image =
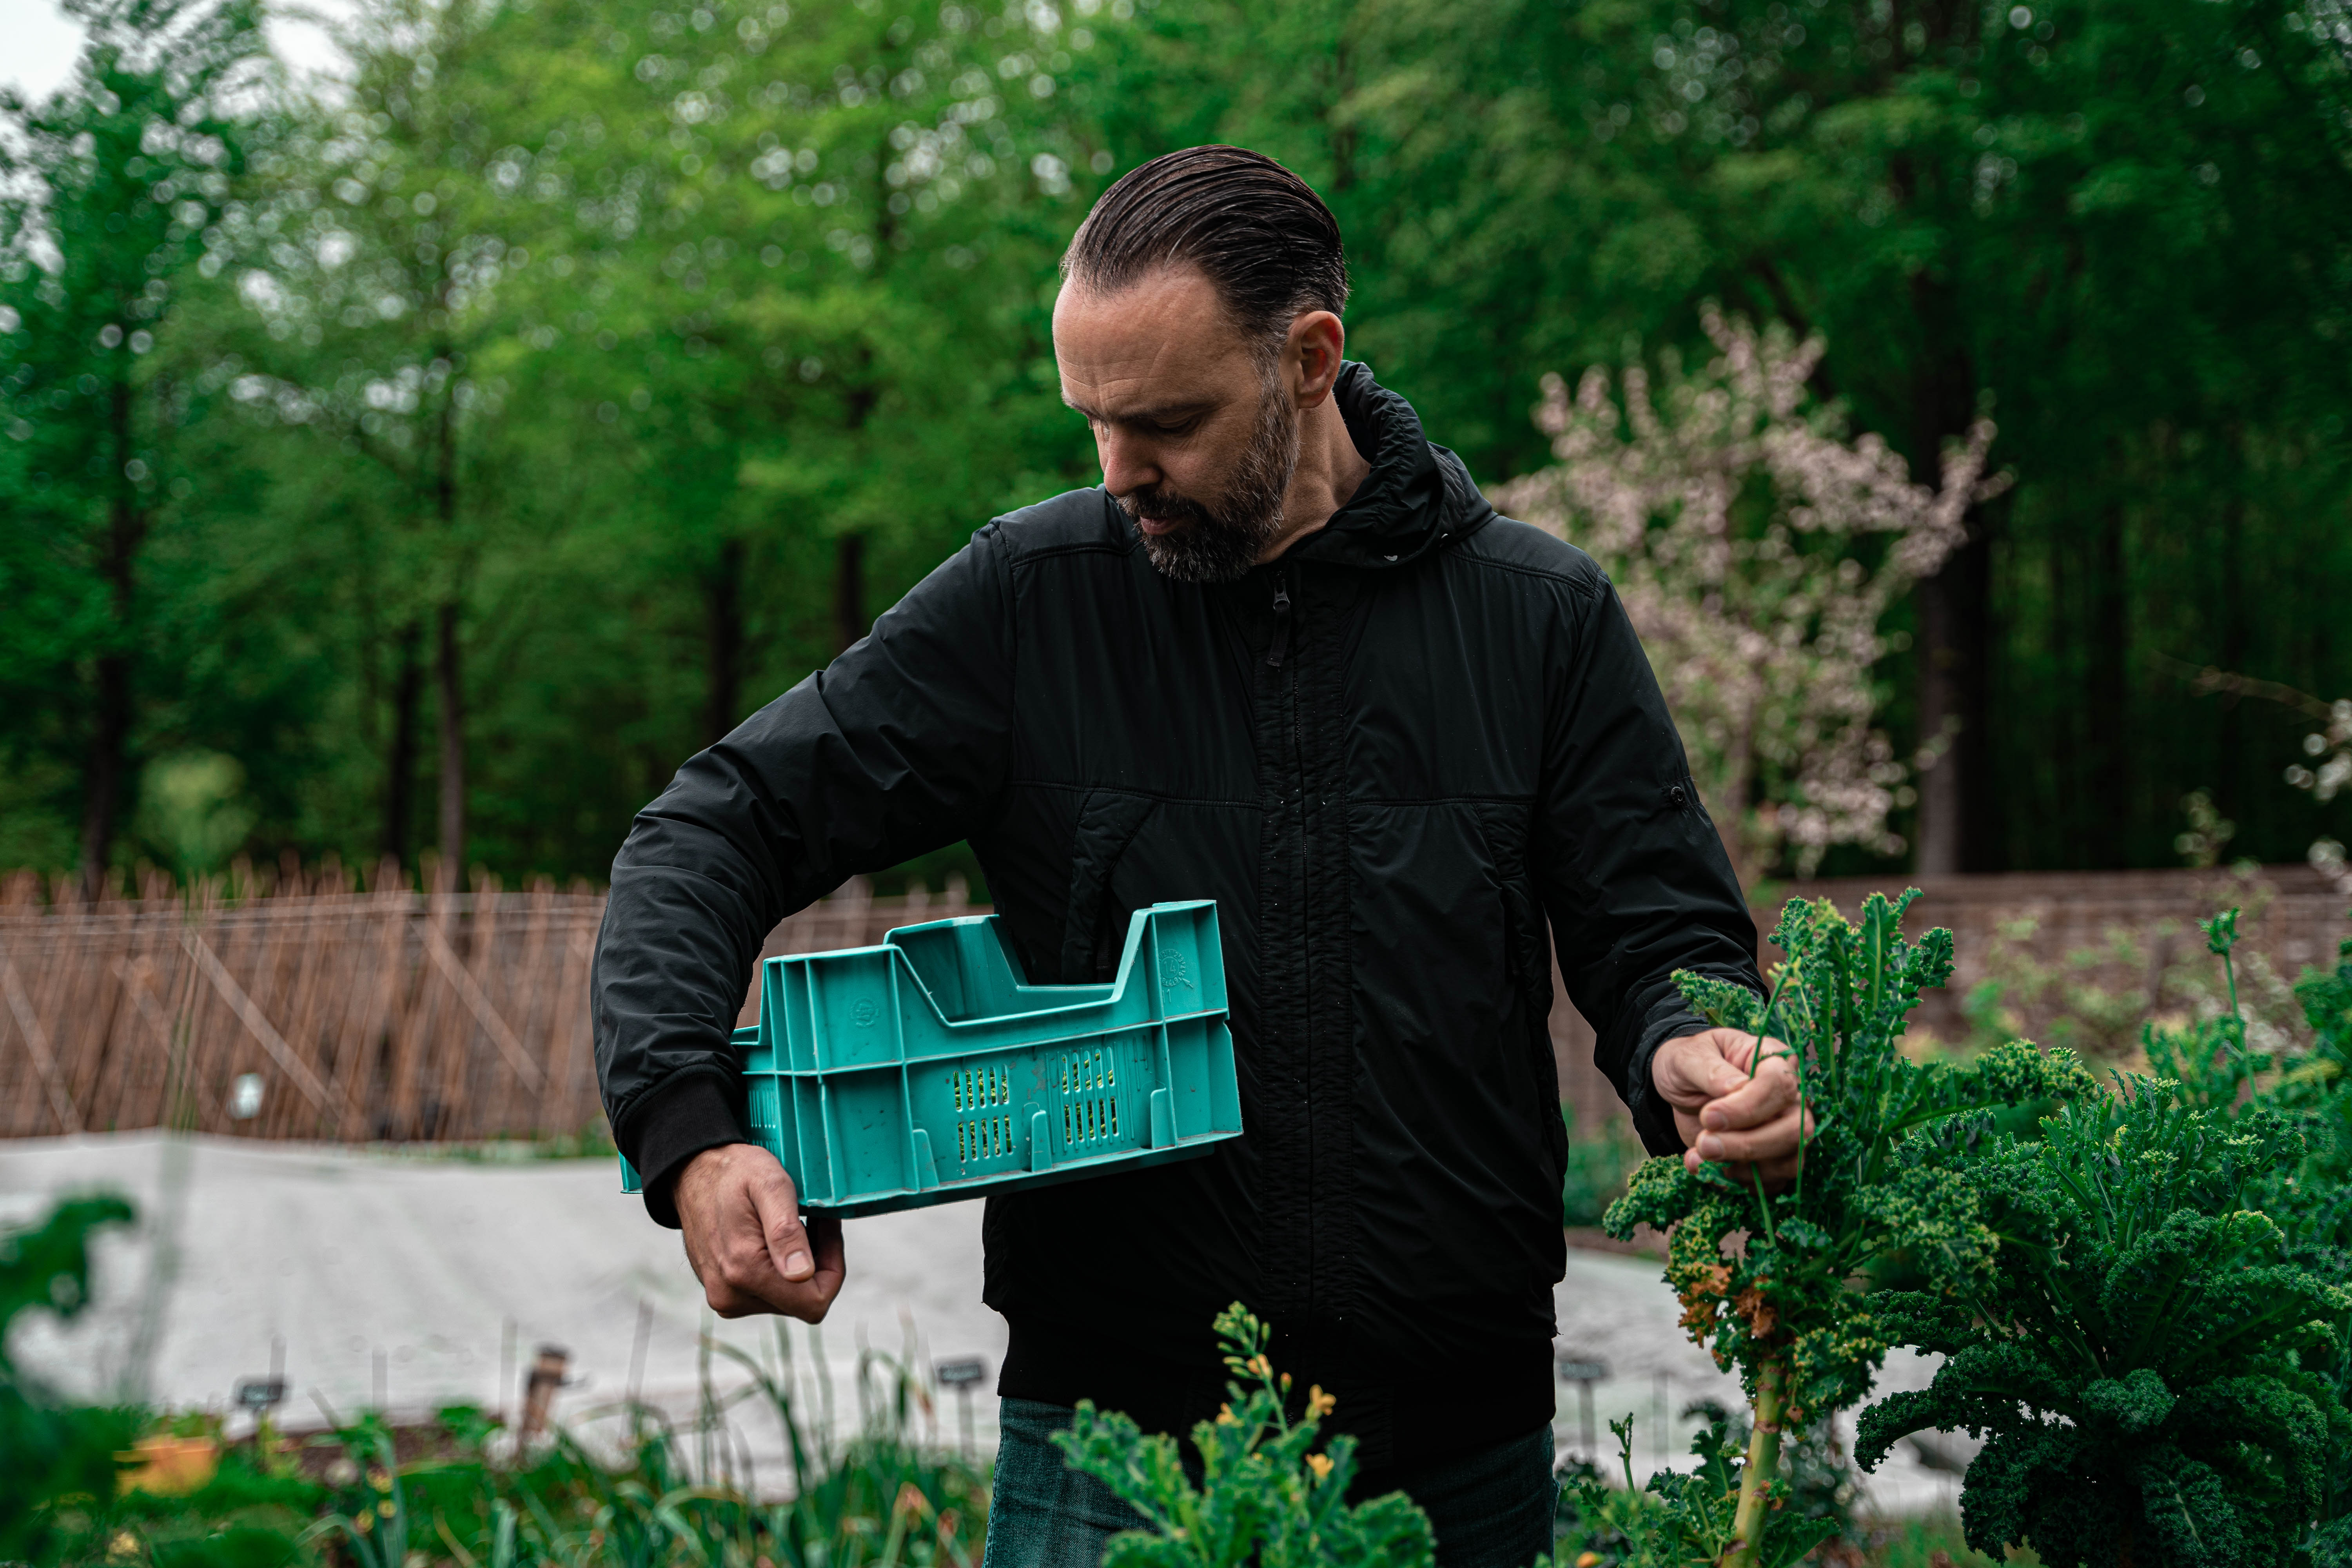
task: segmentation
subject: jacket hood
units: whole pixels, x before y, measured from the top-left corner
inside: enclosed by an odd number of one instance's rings
[[[1495,515],[1454,453],[1427,441],[1419,416],[1404,397],[1377,384],[1369,366],[1358,362],[1346,362],[1333,395],[1357,447],[1370,462],[1370,470],[1352,498],[1319,530],[1286,552],[1291,558],[1378,569],[1408,564],[1442,546],[1448,539],[1475,531]]]

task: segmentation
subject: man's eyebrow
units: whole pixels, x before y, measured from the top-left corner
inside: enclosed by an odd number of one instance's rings
[[[1205,411],[1211,405],[1203,401],[1160,405],[1130,411],[1113,419],[1076,401],[1065,394],[1063,399],[1066,405],[1094,422],[1131,424],[1140,422],[1162,424],[1173,423]]]

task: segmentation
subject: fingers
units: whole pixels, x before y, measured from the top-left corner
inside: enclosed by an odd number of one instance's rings
[[[1743,1184],[1760,1178],[1769,1188],[1786,1185],[1795,1175],[1811,1118],[1801,1102],[1800,1087],[1790,1051],[1782,1041],[1718,1027],[1664,1043],[1654,1059],[1653,1082],[1661,1097],[1673,1105],[1676,1127],[1685,1145],[1685,1165],[1694,1172],[1708,1163],[1719,1163],[1732,1178]]]
[[[811,1238],[814,1247],[814,1272],[809,1284],[822,1300],[819,1317],[827,1310],[845,1280],[845,1254],[841,1220],[836,1216],[822,1215],[814,1218],[810,1227]]]
[[[1717,1100],[1738,1095],[1759,1082],[1780,1081],[1793,1091],[1794,1079],[1788,1047],[1777,1039],[1718,1026],[1662,1043],[1653,1059],[1652,1082],[1658,1095],[1679,1110],[1696,1111]]]
[[[760,1217],[769,1259],[775,1274],[787,1283],[801,1283],[813,1279],[815,1269],[813,1247],[799,1215],[796,1193],[790,1179],[777,1164],[755,1173],[748,1184],[748,1193]]]
[[[1781,1193],[1792,1185],[1798,1174],[1799,1161],[1792,1159],[1768,1162],[1759,1166],[1745,1163],[1725,1163],[1718,1167],[1735,1185],[1746,1187],[1760,1184],[1768,1194]],[[1697,1161],[1695,1155],[1685,1154],[1687,1167],[1695,1170],[1706,1163]]]
[[[1785,1055],[1769,1056],[1759,1062],[1752,1077],[1727,1063],[1736,1080],[1733,1085],[1711,1099],[1699,1111],[1700,1126],[1710,1130],[1731,1131],[1759,1127],[1793,1113],[1799,1099],[1797,1079],[1789,1057]]]
[[[1699,1162],[1753,1163],[1793,1163],[1801,1146],[1802,1124],[1793,1110],[1762,1127],[1736,1131],[1703,1130],[1688,1152]]]
[[[817,1215],[803,1225],[791,1181],[779,1171],[775,1185],[761,1188],[758,1194],[767,1230],[769,1257],[776,1273],[791,1290],[786,1300],[772,1299],[780,1310],[813,1322],[822,1320],[845,1279],[845,1253],[841,1222],[837,1216]]]

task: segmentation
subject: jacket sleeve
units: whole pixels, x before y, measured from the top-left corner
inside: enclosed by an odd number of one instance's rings
[[[1756,965],[1757,932],[1727,855],[1688,773],[1685,753],[1643,650],[1612,586],[1599,574],[1569,585],[1570,649],[1549,674],[1554,688],[1536,833],[1535,870],[1570,996],[1596,1033],[1595,1060],[1628,1107],[1643,1143],[1654,1154],[1682,1150],[1669,1106],[1651,1089],[1650,1063],[1660,1043],[1706,1026],[1683,1000],[1671,976],[1682,968],[1761,987]]]
[[[993,524],[878,619],[869,636],[686,763],[665,791],[639,814],[616,859],[591,979],[597,1068],[617,1146],[643,1175],[648,1212],[662,1225],[677,1225],[671,1186],[684,1162],[705,1148],[745,1140],[739,1065],[729,1040],[761,946],[775,924],[857,873],[878,869],[971,835],[999,793],[1011,744],[1012,591]]]

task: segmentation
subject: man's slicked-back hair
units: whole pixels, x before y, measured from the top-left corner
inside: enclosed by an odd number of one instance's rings
[[[1245,338],[1273,347],[1299,313],[1318,310],[1341,312],[1349,289],[1340,230],[1328,207],[1307,184],[1272,158],[1240,147],[1208,144],[1164,154],[1126,174],[1104,193],[1077,231],[1062,260],[1061,275],[1091,289],[1111,293],[1165,266],[1195,265],[1208,278]]]

